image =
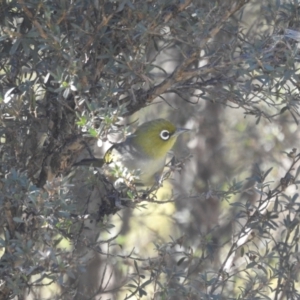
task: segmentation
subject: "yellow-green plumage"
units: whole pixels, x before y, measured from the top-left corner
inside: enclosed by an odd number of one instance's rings
[[[170,151],[174,145],[179,134],[186,131],[186,129],[178,129],[170,122],[164,119],[157,119],[144,123],[138,127],[134,134],[128,136],[125,141],[112,146],[106,153],[103,159],[99,161],[98,166],[99,166],[105,163],[111,170],[117,166],[125,168],[132,172],[138,171],[139,175],[137,182],[147,186],[153,185],[156,182],[158,182],[164,167],[168,151]],[[90,164],[94,165],[90,159]],[[85,160],[86,163],[89,160]]]
[[[132,139],[133,143],[138,146],[141,145],[142,151],[150,157],[155,159],[156,158],[160,158],[166,156],[167,152],[171,150],[175,143],[177,139],[178,135],[175,135],[176,127],[170,122],[166,120],[162,119],[157,119],[143,124],[139,127],[137,129]],[[170,138],[167,140],[163,140],[160,136],[161,131],[166,130],[170,133]]]

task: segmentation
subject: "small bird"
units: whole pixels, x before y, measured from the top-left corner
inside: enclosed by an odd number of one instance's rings
[[[129,135],[124,142],[116,144],[109,148],[105,154],[103,159],[85,159],[75,164],[76,165],[90,165],[100,167],[108,165],[111,170],[118,167],[135,175],[135,179],[134,182],[139,185],[147,186],[151,186],[159,182],[166,160],[168,151],[171,150],[180,134],[188,131],[188,129],[178,128],[168,120],[162,119],[157,119],[142,124],[137,129],[134,134]]]

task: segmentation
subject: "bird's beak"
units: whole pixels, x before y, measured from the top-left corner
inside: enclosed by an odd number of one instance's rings
[[[177,128],[174,134],[172,135],[174,136],[178,136],[183,133],[190,131],[189,129],[183,128]]]

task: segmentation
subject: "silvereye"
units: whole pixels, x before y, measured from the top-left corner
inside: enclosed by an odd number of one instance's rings
[[[134,175],[139,174],[135,180],[139,185],[150,186],[158,182],[159,182],[165,164],[168,151],[170,151],[174,145],[179,135],[184,132],[188,131],[188,129],[181,128],[177,128],[170,121],[163,119],[157,119],[141,124],[134,133],[128,136],[125,141],[113,145],[105,154],[103,159],[85,159],[74,165],[91,165],[101,167],[104,165],[108,165],[111,170],[117,167],[127,170]]]

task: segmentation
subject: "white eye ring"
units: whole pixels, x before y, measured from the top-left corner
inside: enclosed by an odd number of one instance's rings
[[[167,140],[170,138],[170,134],[168,130],[162,130],[160,133],[160,135],[161,139],[166,141]]]

